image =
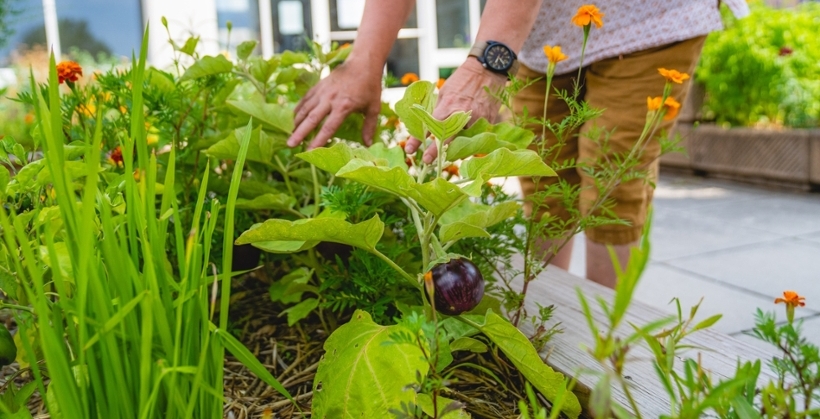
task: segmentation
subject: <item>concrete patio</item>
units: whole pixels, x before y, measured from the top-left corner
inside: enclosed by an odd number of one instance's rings
[[[720,180],[663,173],[655,194],[655,214],[651,236],[652,250],[651,261],[639,285],[636,296],[639,301],[672,312],[675,306],[668,304],[673,297],[679,297],[685,312],[703,297],[699,318],[722,312],[723,317],[713,328],[754,344],[769,346],[743,333],[754,327],[754,313],[757,308],[776,312],[779,319],[785,319],[784,305],[774,305],[772,301],[786,290],[794,290],[806,297],[806,307],[796,310],[796,317],[803,320],[804,335],[820,345],[820,194],[781,190]],[[584,277],[583,240],[577,240],[570,272]]]

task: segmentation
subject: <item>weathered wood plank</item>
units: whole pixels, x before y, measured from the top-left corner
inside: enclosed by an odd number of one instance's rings
[[[578,378],[578,388],[576,392],[585,408],[590,389],[597,383],[597,376],[580,371],[602,371],[601,367],[585,349],[593,346],[593,339],[577,296],[576,289],[580,288],[590,300],[599,295],[608,301],[612,301],[613,291],[588,280],[574,276],[562,270],[552,267],[530,284],[525,306],[530,313],[537,312],[536,302],[543,306],[555,305],[554,322],[560,322],[563,332],[554,336],[546,345],[541,354],[549,365],[565,374]],[[767,381],[775,376],[767,369],[765,360],[771,359],[775,352],[761,349],[722,333],[710,330],[698,331],[686,339],[687,343],[708,349],[685,354],[695,359],[700,351],[705,369],[711,373],[714,379],[733,376],[738,361],[761,359],[765,361],[761,378]],[[653,356],[647,346],[643,344],[631,350],[632,359],[624,370],[632,385],[631,390],[644,417],[658,417],[669,412],[669,399],[656,375],[652,362]],[[671,314],[635,301],[625,321],[640,325],[671,315]],[[597,302],[590,302],[598,326],[603,326],[605,317]],[[622,390],[613,385],[613,396],[615,401],[625,407],[629,405]],[[521,330],[529,336],[535,333],[531,324],[521,324]],[[628,332],[622,326],[621,331]]]

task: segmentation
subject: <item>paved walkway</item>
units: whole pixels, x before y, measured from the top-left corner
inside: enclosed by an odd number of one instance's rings
[[[768,311],[776,310],[779,319],[785,319],[783,305],[774,306],[773,299],[781,295],[783,290],[795,290],[806,297],[806,307],[797,311],[795,316],[803,319],[804,336],[820,345],[820,194],[793,192],[706,178],[688,177],[663,173],[655,194],[655,212],[651,240],[652,246],[651,261],[638,287],[636,298],[644,303],[674,311],[674,306],[666,304],[674,297],[680,298],[685,312],[703,297],[699,317],[722,313],[723,319],[715,325],[716,329],[755,343],[761,343],[743,333],[754,326],[754,312],[758,308]],[[584,277],[583,240],[576,240],[570,273]]]

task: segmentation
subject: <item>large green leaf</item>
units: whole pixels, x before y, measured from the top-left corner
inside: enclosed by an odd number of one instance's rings
[[[333,174],[335,174],[352,160],[358,158],[367,161],[372,161],[372,156],[367,149],[359,148],[352,148],[345,143],[340,142],[330,147],[320,147],[309,151],[296,154],[297,157],[314,165],[318,168]]]
[[[233,64],[228,59],[221,55],[215,56],[204,56],[188,68],[180,79],[181,81],[199,78],[217,74],[230,72],[233,68]]]
[[[346,244],[368,250],[374,250],[384,231],[384,225],[377,215],[368,220],[357,224],[352,224],[340,219],[327,217],[290,221],[279,219],[271,219],[246,231],[236,240],[236,244],[251,244],[259,242],[302,242],[325,241]]]
[[[503,148],[507,148],[513,150],[519,148],[513,144],[499,139],[495,133],[489,132],[485,132],[472,137],[458,136],[449,144],[446,153],[447,161],[453,161],[466,158],[478,154],[489,154],[498,149]]]
[[[314,380],[312,417],[316,419],[342,419],[385,418],[390,417],[390,409],[415,400],[416,393],[408,386],[415,383],[418,375],[425,376],[428,370],[428,366],[419,347],[411,344],[392,344],[390,334],[406,331],[401,325],[381,326],[373,322],[370,315],[363,311],[356,311],[351,321],[334,331],[324,344],[325,354],[319,364]]]
[[[262,195],[258,196],[253,199],[245,199],[241,198],[237,199],[235,207],[238,209],[255,210],[286,210],[292,208],[296,202],[294,198],[287,194],[281,193],[275,194],[271,193],[267,193]]]
[[[516,202],[511,201],[491,206],[483,205],[465,201],[463,204],[449,212],[441,220],[442,224],[440,232],[440,241],[443,243],[468,237],[489,237],[490,235],[485,229],[515,215],[521,206]]]
[[[255,247],[270,253],[282,254],[295,253],[310,249],[318,245],[319,241],[306,241],[302,240],[300,241],[262,241],[250,243]]]
[[[246,60],[250,55],[256,47],[257,41],[253,40],[249,40],[243,42],[238,45],[236,49],[237,53],[237,57],[241,60]]]
[[[468,197],[458,186],[442,178],[436,178],[435,180],[422,184],[413,183],[412,187],[412,191],[408,193],[418,203],[438,217],[439,217]]]
[[[266,132],[259,127],[252,130],[248,152],[247,160],[271,165],[274,157],[275,153],[283,149],[287,148],[286,139],[283,135],[277,134],[273,135]],[[236,160],[240,146],[238,139],[243,137],[245,128],[240,128],[235,130],[224,139],[217,142],[206,150],[207,154],[220,159]]]
[[[396,113],[407,128],[411,136],[421,139],[425,137],[424,123],[417,113],[412,110],[414,105],[418,105],[428,112],[432,112],[435,106],[436,101],[436,97],[434,93],[435,88],[432,83],[425,81],[417,81],[408,86],[402,99],[395,104]]]
[[[530,130],[516,126],[506,122],[502,122],[497,124],[491,124],[484,118],[480,118],[467,129],[458,134],[461,136],[469,138],[485,133],[495,133],[499,140],[509,143],[514,145],[513,149],[522,149],[527,147],[535,138],[535,134]]]
[[[287,315],[288,326],[292,327],[296,323],[305,318],[318,306],[319,300],[315,298],[309,298],[302,301],[297,304],[282,311],[281,315]]]
[[[354,158],[336,173],[337,177],[354,180],[358,182],[372,187],[404,197],[408,197],[408,192],[416,185],[416,181],[410,176],[406,170],[396,167],[377,166],[374,162],[366,161],[358,158]]]
[[[383,143],[379,142],[368,148],[367,150],[374,160],[372,161],[377,161],[381,159],[385,161],[389,167],[399,167],[406,170],[407,166],[405,162],[406,156],[404,150],[398,147],[393,147],[389,148]]]
[[[432,111],[428,111],[422,105],[414,105],[412,109],[416,116],[423,121],[425,127],[438,139],[442,140],[446,140],[452,137],[462,130],[470,119],[470,112],[455,112],[443,120],[438,120],[432,116]]]
[[[255,121],[261,122],[266,128],[273,129],[285,134],[291,134],[294,128],[294,116],[292,110],[279,104],[265,103],[258,101],[244,100],[246,101],[229,100],[225,102],[236,112],[250,116]]]
[[[505,148],[501,148],[484,157],[478,158],[473,158],[466,161],[461,165],[461,173],[465,178],[474,179],[480,176],[486,179],[494,177],[519,176],[556,176],[556,173],[544,163],[540,156],[535,151],[529,150],[518,150],[512,151]]]
[[[483,322],[473,320],[473,316],[468,317],[462,316],[463,320],[478,329],[492,341],[507,357],[513,364],[527,379],[530,383],[550,401],[554,401],[564,385],[565,377],[545,364],[527,337],[507,320],[489,310]],[[564,399],[561,411],[571,418],[577,418],[581,412],[581,406],[576,396],[571,392],[565,391],[563,395]]]

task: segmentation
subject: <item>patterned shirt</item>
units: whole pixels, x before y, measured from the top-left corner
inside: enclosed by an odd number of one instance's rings
[[[584,59],[585,65],[598,61],[704,35],[722,28],[722,24],[717,0],[597,0],[595,3],[603,14],[604,25],[599,29],[592,25]],[[546,72],[547,60],[543,52],[543,45],[561,46],[562,50],[569,58],[556,64],[556,74],[564,74],[578,69],[584,31],[572,23],[571,19],[581,5],[590,3],[590,0],[543,0],[536,22],[519,55],[519,61],[533,70]],[[723,0],[738,18],[743,17],[750,12],[745,0]]]

